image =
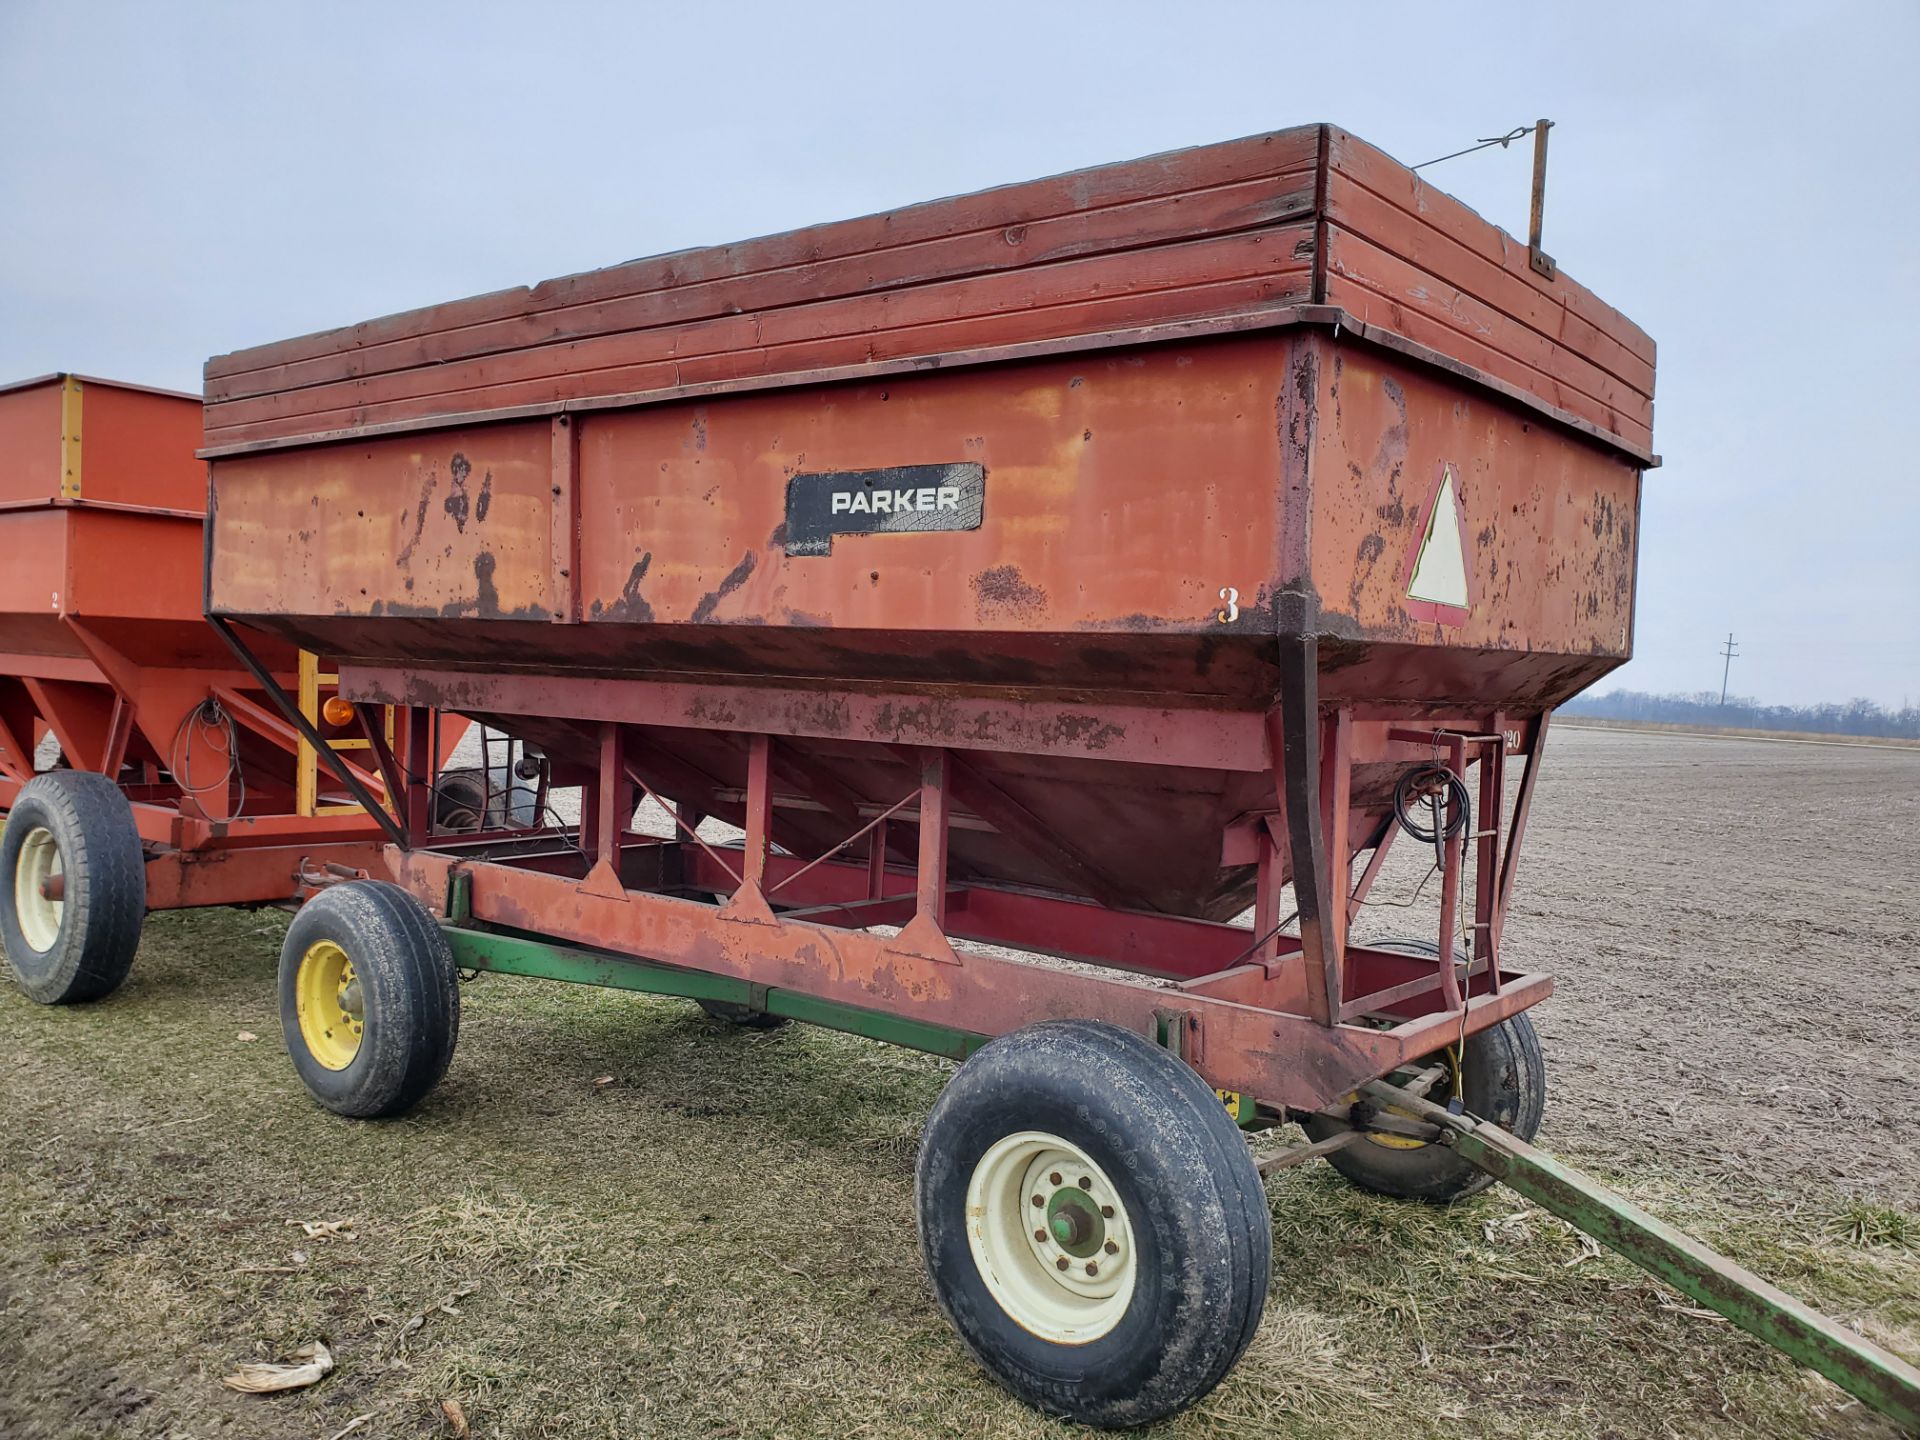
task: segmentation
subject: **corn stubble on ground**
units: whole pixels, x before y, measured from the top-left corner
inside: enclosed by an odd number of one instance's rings
[[[919,1125],[950,1071],[945,1063],[821,1031],[731,1032],[682,1003],[493,977],[467,985],[460,1049],[445,1085],[406,1121],[341,1122],[308,1102],[282,1053],[271,978],[284,918],[215,911],[154,917],[129,986],[101,1005],[50,1012],[0,988],[0,1431],[6,1437],[334,1436],[449,1436],[460,1413],[478,1436],[1044,1436],[1070,1433],[1003,1396],[959,1347],[924,1286],[913,1233],[912,1166]],[[1564,732],[1557,736],[1508,937],[1515,958],[1562,976],[1540,1019],[1553,1083],[1543,1143],[1828,1311],[1920,1359],[1920,1155],[1903,1097],[1920,1064],[1915,896],[1920,889],[1920,757],[1890,753]],[[1154,1432],[1180,1436],[1891,1434],[1862,1408],[1502,1190],[1447,1212],[1374,1200],[1318,1165],[1270,1181],[1276,1253],[1267,1321],[1245,1361],[1203,1406]],[[243,1363],[282,1360],[321,1339],[338,1367],[311,1388],[269,1397],[230,1393],[219,1382]],[[1410,894],[1423,868],[1410,856],[1380,883],[1382,899]],[[1411,912],[1375,907],[1364,933],[1406,933]]]

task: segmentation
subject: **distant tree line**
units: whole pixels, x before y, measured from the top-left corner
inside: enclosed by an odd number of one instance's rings
[[[1643,723],[1844,735],[1897,739],[1920,739],[1920,708],[1910,704],[1891,711],[1866,698],[1801,706],[1763,705],[1750,698],[1729,696],[1723,705],[1717,692],[1660,695],[1616,689],[1603,694],[1585,693],[1561,707],[1561,714]]]

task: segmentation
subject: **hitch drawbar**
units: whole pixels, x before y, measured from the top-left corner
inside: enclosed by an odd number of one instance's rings
[[[1460,1157],[1800,1363],[1814,1369],[1906,1430],[1920,1433],[1920,1371],[1899,1358],[1544,1153],[1490,1123],[1454,1113],[1409,1090],[1376,1079],[1362,1088],[1366,1095],[1442,1130],[1437,1143],[1449,1144]]]

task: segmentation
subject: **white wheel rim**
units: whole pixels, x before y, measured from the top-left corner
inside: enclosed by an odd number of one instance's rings
[[[19,853],[14,880],[14,907],[23,938],[36,953],[44,953],[52,949],[58,940],[64,909],[63,901],[46,899],[42,888],[49,879],[64,874],[55,837],[45,827],[37,827],[28,833]]]
[[[974,1168],[967,1190],[966,1219],[970,1250],[980,1274],[997,1303],[1021,1327],[1048,1342],[1069,1345],[1086,1344],[1110,1332],[1130,1307],[1136,1280],[1135,1244],[1126,1208],[1108,1175],[1079,1146],[1047,1132],[1029,1131],[1008,1135],[986,1151]]]

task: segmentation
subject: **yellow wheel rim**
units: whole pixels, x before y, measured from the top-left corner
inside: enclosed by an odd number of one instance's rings
[[[320,940],[303,954],[296,977],[296,1004],[302,1041],[313,1058],[326,1068],[337,1071],[347,1068],[358,1054],[364,1027],[364,1006],[360,984],[346,952],[332,940]]]
[[[1406,1069],[1415,1069],[1436,1058],[1447,1067],[1448,1075],[1435,1089],[1444,1087],[1446,1096],[1461,1096],[1461,1069],[1459,1057],[1455,1047],[1450,1047]],[[1366,1136],[1367,1142],[1389,1149],[1411,1150],[1425,1148],[1429,1142],[1412,1137],[1375,1132]],[[1381,1107],[1389,1113],[1408,1119],[1419,1119],[1409,1111],[1391,1105]],[[1444,1103],[1444,1095],[1439,1102]]]

